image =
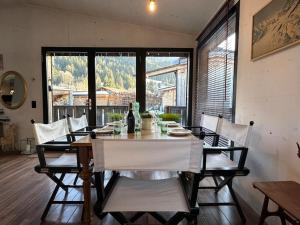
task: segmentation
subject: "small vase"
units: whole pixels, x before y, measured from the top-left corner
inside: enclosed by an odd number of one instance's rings
[[[151,130],[152,128],[152,118],[142,118],[142,130]]]

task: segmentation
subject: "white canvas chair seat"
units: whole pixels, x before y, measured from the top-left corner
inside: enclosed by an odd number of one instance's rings
[[[206,169],[209,170],[224,169],[228,169],[237,168],[238,166],[239,165],[235,162],[231,160],[225,155],[221,153],[222,154],[208,154],[206,158]]]
[[[172,178],[161,180],[139,180],[126,177],[120,177],[117,182],[104,208],[103,212],[135,212],[139,211],[154,212],[190,212],[185,198],[184,193],[180,184],[178,178]]]
[[[178,177],[178,175],[176,171],[122,171],[120,172],[121,176],[123,176],[128,177],[141,180],[154,180],[167,179],[173,177]]]
[[[89,126],[88,125],[87,119],[85,114],[80,117],[78,118],[71,117],[68,117],[68,121],[70,130],[70,132],[74,132],[85,128]]]
[[[46,164],[49,166],[64,166],[77,167],[77,157],[76,153],[64,153],[58,158]]]

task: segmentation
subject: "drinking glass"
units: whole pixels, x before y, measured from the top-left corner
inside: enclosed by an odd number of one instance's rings
[[[155,130],[156,132],[160,132],[161,131],[162,119],[159,117],[157,117],[155,123]]]
[[[121,133],[122,127],[122,123],[120,122],[115,122],[113,128],[114,128],[113,131],[114,135],[120,135]]]
[[[123,114],[124,114],[122,122],[125,124],[127,124],[127,119],[128,111],[124,111]]]
[[[160,126],[161,130],[162,135],[163,134],[167,133],[168,129],[168,124],[163,122],[162,122]]]

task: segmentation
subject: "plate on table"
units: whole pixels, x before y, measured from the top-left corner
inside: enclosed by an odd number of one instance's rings
[[[113,128],[109,126],[106,126],[106,127],[94,129],[93,131],[97,134],[112,134],[113,132]]]
[[[172,127],[180,127],[180,124],[176,123],[178,122],[172,121],[163,121],[162,123],[166,125],[171,128]]]
[[[109,122],[105,124],[109,127],[113,127],[114,125],[122,123],[122,121],[116,121],[112,122]]]
[[[187,136],[191,134],[192,132],[191,130],[187,130],[182,128],[174,128],[176,129],[171,129],[168,133],[169,135],[176,136]]]

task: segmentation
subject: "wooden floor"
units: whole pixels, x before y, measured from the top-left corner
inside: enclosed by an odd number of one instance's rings
[[[81,218],[82,206],[70,205],[56,205],[52,206],[45,222],[41,222],[40,218],[55,184],[44,175],[35,173],[33,169],[38,160],[32,156],[19,156],[14,155],[6,156],[0,155],[0,225],[29,225],[42,224],[46,225],[55,224],[81,224]],[[240,219],[234,207],[223,206],[221,207],[206,207],[200,208],[200,213],[198,220],[198,225],[241,225]],[[228,195],[228,190],[224,189],[216,196],[213,191],[205,190],[200,190],[199,197],[199,201],[222,201],[230,199]],[[247,220],[247,225],[257,225],[258,217],[248,205],[241,201]],[[71,189],[66,197],[63,191],[59,192],[58,199],[68,199],[81,200],[83,195],[80,189]],[[94,214],[92,217],[92,224],[119,225],[112,217],[108,216],[101,222]],[[143,224],[158,224],[151,216],[145,215],[136,223]],[[72,176],[64,178],[66,182],[74,180]],[[95,199],[95,192],[93,189],[92,199]],[[204,182],[210,183],[209,180]],[[186,222],[181,223],[186,225]]]

